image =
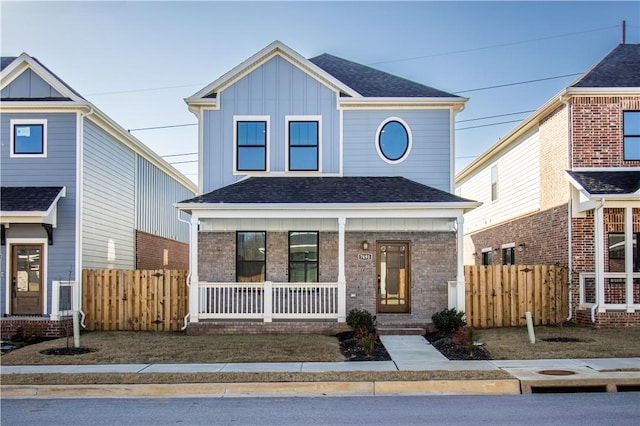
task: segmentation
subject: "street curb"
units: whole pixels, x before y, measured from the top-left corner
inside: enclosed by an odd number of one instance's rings
[[[278,397],[288,396],[305,397],[336,396],[370,396],[415,395],[468,394],[497,395],[520,394],[520,382],[514,378],[501,380],[447,380],[423,381],[311,382],[243,383],[205,383],[159,384],[102,385],[0,385],[0,399],[74,398],[134,398],[145,397],[149,398],[204,397],[208,398],[269,396]]]

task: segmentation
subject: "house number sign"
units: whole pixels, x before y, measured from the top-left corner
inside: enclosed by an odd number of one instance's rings
[[[362,253],[358,254],[358,260],[364,260],[362,261],[372,260],[372,254],[370,253]]]

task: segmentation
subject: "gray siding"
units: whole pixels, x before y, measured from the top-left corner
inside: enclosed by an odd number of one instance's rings
[[[136,197],[138,206],[136,226],[138,230],[159,236],[187,243],[189,242],[189,225],[177,220],[178,211],[172,204],[195,196],[192,192],[183,186],[145,159],[138,155],[137,160]],[[183,219],[188,219],[188,215],[181,212]]]
[[[266,115],[270,117],[270,172],[286,171],[285,152],[287,145],[285,138],[285,115],[322,115],[322,173],[339,173],[339,112],[336,106],[336,94],[331,90],[281,57],[276,57],[263,64],[219,94],[220,110],[205,110],[202,122],[204,131],[202,157],[205,166],[203,172],[203,192],[207,192],[232,183],[242,176],[233,176],[233,115]]]
[[[0,97],[4,99],[9,98],[38,98],[61,97],[63,96],[30,69],[25,71],[0,92]]]
[[[360,111],[348,110],[343,113],[344,142],[344,167],[343,172],[345,176],[400,176],[449,192],[451,183],[450,142],[450,111],[445,109],[441,110],[372,110]],[[384,120],[391,117],[399,117],[409,125],[413,140],[410,154],[402,163],[390,164],[381,159],[376,150],[376,133],[379,126]]]
[[[70,274],[75,275],[75,263],[76,181],[76,114],[68,113],[27,114],[23,113],[1,113],[0,118],[0,180],[3,186],[66,186],[66,196],[59,201],[57,211],[57,226],[53,231],[54,244],[48,247],[48,257],[45,261],[48,269],[47,281],[49,298],[48,313],[50,310],[51,280],[67,280]],[[47,158],[10,158],[10,119],[47,119]],[[6,238],[47,238],[46,231],[39,225],[12,225],[7,231]],[[1,303],[0,314],[4,314],[6,297],[6,278],[9,274],[6,270],[6,246],[1,246],[0,251],[3,259],[0,263],[2,282],[0,286],[2,299]]]
[[[83,194],[84,199],[83,214],[83,247],[82,260],[84,268],[104,268],[135,269],[135,174],[136,162],[135,153],[116,140],[86,118],[84,124],[84,171]],[[115,250],[115,258],[109,259],[110,246]]]

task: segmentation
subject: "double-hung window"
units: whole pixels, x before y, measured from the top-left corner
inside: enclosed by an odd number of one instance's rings
[[[623,114],[624,141],[624,160],[629,161],[640,160],[640,111],[624,111]]]
[[[320,171],[320,137],[321,133],[320,126],[320,117],[314,116],[306,116],[302,117],[296,116],[288,116],[286,119],[286,126],[288,146],[288,162],[287,166],[289,171]]]
[[[499,166],[495,165],[491,167],[491,201],[496,201],[498,198],[498,167]]]
[[[293,231],[289,233],[289,282],[318,282],[318,232],[303,232]]]
[[[511,247],[505,247],[502,249],[503,261],[503,265],[514,265],[515,263],[515,247],[513,246]]]
[[[236,237],[236,282],[264,282],[266,278],[266,232],[254,232],[237,232]]]
[[[609,272],[625,272],[626,260],[626,254],[625,233],[608,233],[608,250]],[[633,272],[640,272],[640,252],[638,248],[638,242],[640,238],[640,233],[632,233],[632,266]]]
[[[268,171],[269,121],[268,117],[260,116],[250,116],[246,117],[236,116],[234,119],[234,131],[236,171]]]
[[[11,146],[10,157],[21,157],[25,158],[42,157],[47,157],[47,120],[27,119],[16,119],[10,121],[10,132],[11,130],[10,141]]]

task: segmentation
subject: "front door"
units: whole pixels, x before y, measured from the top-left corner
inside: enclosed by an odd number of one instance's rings
[[[410,277],[410,263],[409,242],[377,242],[377,313],[410,313],[410,290],[411,286]]]
[[[11,274],[12,281],[11,286],[12,310],[11,313],[15,315],[39,315],[43,313],[42,309],[43,291],[43,246],[39,244],[31,245],[13,245],[11,263],[12,267]]]

